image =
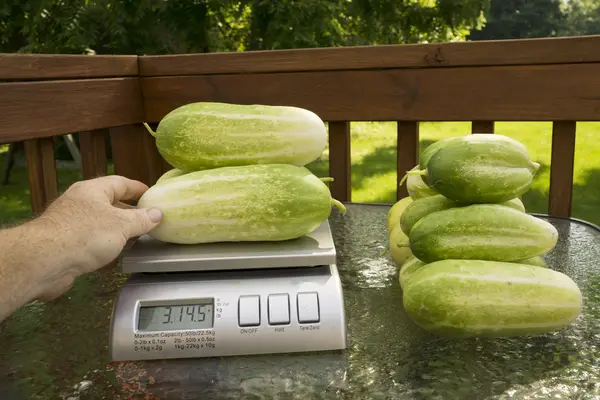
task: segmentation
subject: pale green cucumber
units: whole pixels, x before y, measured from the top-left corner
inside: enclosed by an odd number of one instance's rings
[[[334,205],[344,212],[346,208],[332,197],[326,184],[307,169],[287,164],[267,164],[217,168],[189,173],[168,179],[146,191],[137,203],[140,208],[157,207],[163,212],[163,220],[149,235],[164,242],[187,244],[221,242],[265,241],[281,241],[301,237],[311,232],[328,219]]]
[[[526,209],[522,201],[519,197],[517,197],[512,199],[505,202],[497,203],[499,204],[507,206],[515,209],[522,212],[526,212]]]
[[[407,175],[406,179],[406,183],[407,191],[409,195],[413,200],[417,200],[423,198],[439,194],[436,190],[428,186],[423,179],[424,177],[420,175]],[[416,166],[413,170],[420,168]]]
[[[165,160],[174,167],[187,172],[226,166],[240,166],[252,164],[287,164],[303,166],[317,159],[326,147],[327,139],[326,126],[319,116],[312,112],[303,108],[284,106],[250,105],[208,102],[198,102],[184,105],[173,110],[163,117],[155,132],[145,123],[146,128],[156,138],[156,147]]]
[[[403,304],[407,313],[416,324],[427,331],[443,336],[454,337],[501,337],[542,334],[564,328],[576,320],[582,309],[582,295],[576,283],[566,275],[548,268],[512,263],[476,260],[453,260],[449,259],[428,264],[416,270],[406,284],[403,294]]]
[[[407,196],[408,197],[403,198],[399,200],[392,206],[388,212],[387,222],[388,232],[389,234],[392,230],[392,229],[400,223],[400,219],[404,211],[408,205],[412,203],[412,198]]]
[[[412,254],[405,262],[401,267],[399,271],[399,283],[402,289],[403,289],[416,270],[420,268],[426,264],[417,258]]]
[[[396,266],[401,267],[412,254],[409,244],[408,236],[404,234],[398,223],[395,227],[393,227],[389,237],[389,245],[390,255],[393,261]]]
[[[445,259],[473,259],[503,261],[514,261],[541,255],[551,250],[557,243],[558,233],[555,227],[546,221],[506,206],[495,204],[475,204],[434,212],[420,219],[410,230],[409,239],[412,253],[418,258],[427,263]]]
[[[541,165],[532,161],[525,146],[513,139],[499,134],[472,134],[459,137],[437,150],[431,157],[427,163],[426,168],[418,171],[410,171],[408,174],[425,175],[427,183],[441,194],[451,199],[464,203],[500,203],[520,196],[530,189],[533,178]]]
[[[419,199],[412,202],[406,209],[402,215],[400,222],[401,227],[405,234],[409,234],[414,224],[424,217],[434,212],[464,206],[454,201],[449,199],[440,194]],[[516,198],[499,204],[509,207],[522,212],[526,212],[522,201],[518,198]]]

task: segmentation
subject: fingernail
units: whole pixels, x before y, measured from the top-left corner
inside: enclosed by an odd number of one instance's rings
[[[158,209],[154,208],[147,210],[147,213],[151,221],[155,223],[158,222],[160,222],[162,218],[162,212]]]

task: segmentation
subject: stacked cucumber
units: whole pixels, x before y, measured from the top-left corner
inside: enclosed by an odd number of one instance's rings
[[[525,146],[511,138],[496,134],[472,134],[439,141],[427,148],[417,166],[407,173],[406,180],[410,197],[400,200],[389,212],[390,249],[393,254],[403,248],[402,257],[393,257],[400,268],[399,282],[403,290],[403,305],[409,316],[425,330],[445,336],[465,337],[476,336],[510,336],[540,334],[566,327],[579,316],[582,306],[582,295],[577,285],[570,277],[547,266],[542,257],[556,246],[559,232],[549,223],[526,213],[520,197],[529,190],[540,165],[532,161]]]
[[[163,221],[149,234],[160,241],[184,244],[192,244],[218,242],[281,241],[301,237],[311,232],[327,220],[334,205],[344,212],[346,207],[333,198],[325,182],[332,179],[317,177],[304,166],[317,159],[325,149],[327,138],[325,124],[316,114],[308,110],[296,107],[201,102],[182,105],[164,116],[155,133],[146,123],[146,127],[155,138],[158,152],[175,168],[165,173],[139,200],[138,207],[157,207],[163,211]]]

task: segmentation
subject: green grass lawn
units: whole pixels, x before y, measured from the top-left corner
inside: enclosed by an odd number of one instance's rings
[[[352,201],[360,202],[393,203],[395,199],[396,187],[396,132],[394,123],[362,122],[352,124]],[[600,130],[600,123],[579,123],[576,144],[573,204],[573,216],[600,224],[600,214],[596,210],[600,204]],[[509,136],[523,143],[529,150],[533,159],[542,165],[531,190],[522,197],[528,212],[547,213],[552,124],[548,122],[501,122],[496,124],[496,132]],[[26,169],[16,167],[9,186],[0,186],[0,225],[20,221],[30,216],[29,195]],[[447,137],[470,134],[470,123],[463,122],[453,123],[422,123],[420,127],[420,143],[421,151],[433,142]],[[60,191],[64,190],[69,184],[82,177],[76,170],[58,170]],[[328,148],[322,158],[308,166],[318,175],[325,177],[328,173]],[[6,148],[0,147],[0,162],[3,166]]]

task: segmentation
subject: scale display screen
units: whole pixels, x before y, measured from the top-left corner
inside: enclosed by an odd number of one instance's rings
[[[190,304],[151,306],[144,306],[140,307],[138,326],[138,331],[143,331],[147,332],[156,331],[188,330],[193,329],[208,329],[213,328],[213,315],[214,305],[213,300],[205,300]]]

